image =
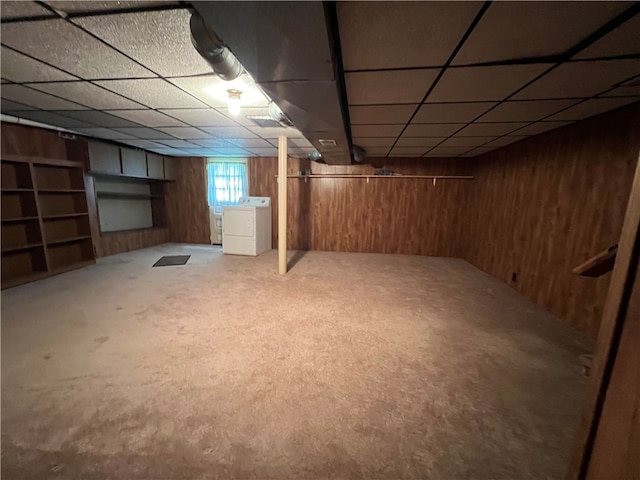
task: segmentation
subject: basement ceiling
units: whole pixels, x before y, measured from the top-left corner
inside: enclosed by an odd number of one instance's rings
[[[352,142],[366,149],[369,156],[472,157],[531,136],[640,100],[640,9],[635,2],[338,2],[336,8]],[[290,155],[305,156],[314,149],[296,128],[258,127],[249,116],[267,116],[268,99],[263,95],[246,105],[238,118],[229,114],[224,99],[210,95],[211,89],[225,86],[191,45],[187,2],[130,1],[0,2],[2,23],[1,39],[2,113],[63,128],[96,138],[104,138],[162,154],[184,156],[275,156],[279,134],[290,137]]]

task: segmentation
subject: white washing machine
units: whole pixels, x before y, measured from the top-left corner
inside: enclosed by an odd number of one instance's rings
[[[272,249],[272,217],[270,201],[270,197],[241,197],[237,206],[229,206],[223,207],[222,218],[222,248],[224,254],[257,256],[264,252]]]

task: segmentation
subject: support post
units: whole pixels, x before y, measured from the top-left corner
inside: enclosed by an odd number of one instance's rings
[[[283,275],[287,273],[287,136],[280,136],[278,143],[278,256],[279,264],[278,268],[279,274]]]

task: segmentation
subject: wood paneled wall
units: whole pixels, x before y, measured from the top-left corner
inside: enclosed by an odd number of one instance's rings
[[[78,160],[67,154],[67,141],[58,135],[58,132],[35,127],[31,127],[23,125],[1,122],[1,152],[29,156],[36,156],[48,158]]]
[[[100,235],[95,243],[96,250],[96,256],[101,257],[146,248],[171,241],[170,236],[169,229],[165,228],[151,228],[122,232],[107,233]]]
[[[461,238],[459,234],[462,230],[464,198],[472,180],[441,180],[434,186],[431,180],[390,178],[370,179],[330,178],[300,179],[288,179],[288,247],[292,249],[411,254],[442,256],[459,256],[461,252]],[[469,173],[469,165],[465,160],[435,159],[394,159],[379,159],[376,165],[403,174],[463,175]],[[274,247],[277,240],[277,158],[253,158],[249,160],[250,195],[271,196],[274,213],[273,223]],[[373,174],[372,165],[330,166],[291,158],[287,169],[291,175],[310,166],[314,174]]]
[[[596,279],[580,277],[572,273],[571,269],[596,253],[618,242],[640,145],[640,103],[519,142],[477,158],[472,172],[476,179],[471,183],[463,236],[467,240],[462,256],[479,268],[505,282],[527,297],[586,333],[596,337],[609,282],[609,274]]]
[[[176,178],[175,182],[168,182],[165,187],[166,199],[167,222],[170,232],[170,241],[182,243],[211,244],[210,233],[209,208],[207,202],[206,169],[205,159],[200,157],[181,157],[174,159]]]

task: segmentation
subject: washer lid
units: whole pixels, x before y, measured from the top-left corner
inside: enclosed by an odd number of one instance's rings
[[[240,197],[238,204],[240,206],[268,207],[269,207],[271,201],[270,197],[251,197]]]

